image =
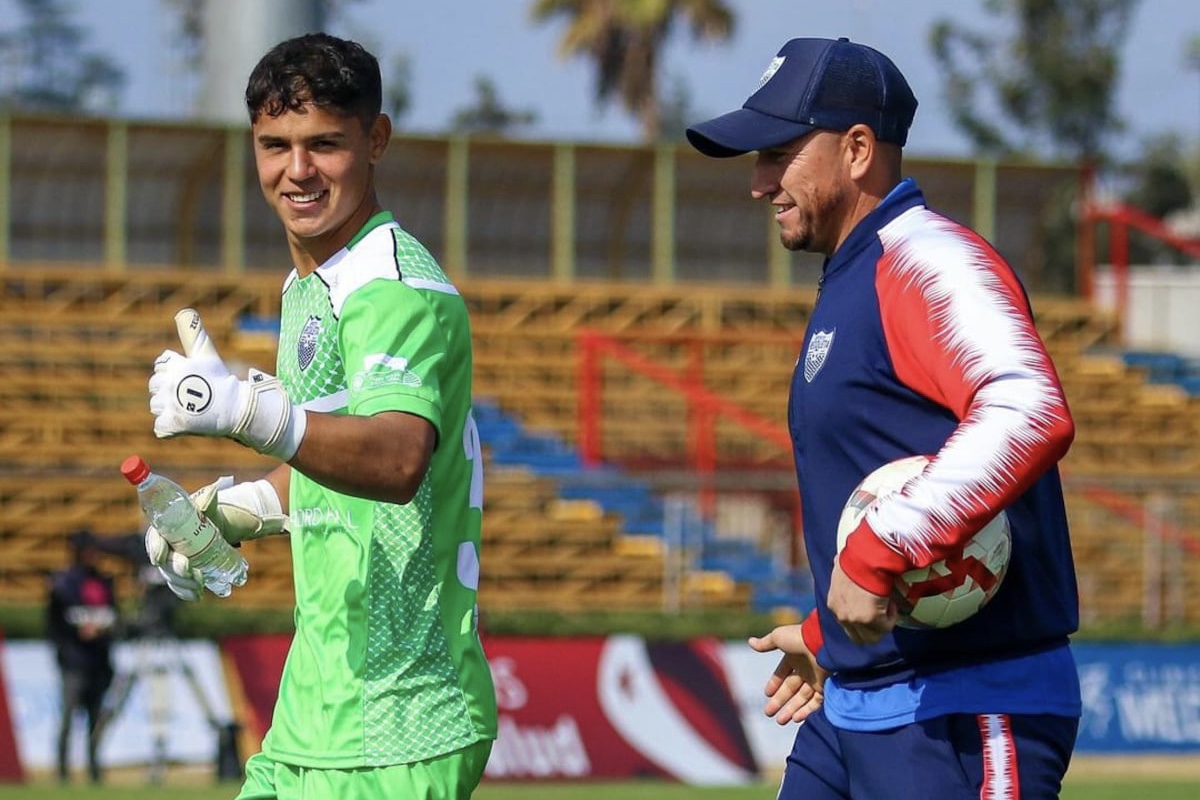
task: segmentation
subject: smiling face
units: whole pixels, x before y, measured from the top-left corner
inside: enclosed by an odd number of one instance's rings
[[[374,186],[374,166],[384,154],[392,132],[386,115],[378,115],[367,129],[358,116],[340,114],[322,106],[306,103],[298,108],[285,110],[276,116],[259,114],[251,127],[259,183],[268,203],[277,213],[286,231],[294,264],[301,275],[309,274],[347,244],[379,207]]]
[[[816,130],[781,147],[760,151],[756,158],[751,189],[752,198],[767,200],[774,207],[782,244],[789,250],[831,254],[849,231],[847,220],[853,209],[855,192],[848,163],[843,133],[823,130]]]

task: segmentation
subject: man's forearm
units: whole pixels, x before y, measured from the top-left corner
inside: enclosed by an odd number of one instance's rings
[[[268,481],[274,488],[278,496],[282,509],[285,514],[289,512],[289,500],[291,465],[283,463],[266,475],[264,479]]]
[[[415,495],[428,469],[436,442],[436,434],[432,424],[422,417],[402,412],[385,412],[372,416],[358,416],[311,413],[306,436],[295,456],[289,462],[291,466],[323,486],[348,495],[392,503],[406,503]]]

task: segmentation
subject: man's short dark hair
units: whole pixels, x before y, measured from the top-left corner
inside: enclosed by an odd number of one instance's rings
[[[252,71],[246,88],[245,101],[252,125],[263,114],[274,117],[299,109],[307,103],[344,115],[358,117],[368,128],[380,113],[382,105],[381,76],[377,58],[357,43],[323,33],[313,33],[283,41],[265,54]]]

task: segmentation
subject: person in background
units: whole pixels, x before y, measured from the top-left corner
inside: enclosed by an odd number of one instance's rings
[[[114,675],[112,651],[118,614],[113,579],[99,569],[100,546],[91,531],[81,530],[70,534],[68,541],[71,557],[71,566],[50,575],[46,628],[61,676],[61,712],[57,745],[57,772],[60,782],[68,782],[70,775],[70,744],[74,718],[77,711],[82,709],[86,718],[87,741],[86,752],[88,775],[91,783],[102,783],[102,771],[98,758],[100,717],[103,704]]]
[[[1074,438],[1074,425],[1056,371],[1035,328],[1025,291],[1011,266],[977,233],[930,208],[915,181],[903,177],[902,154],[918,103],[901,71],[882,52],[844,39],[796,38],[782,45],[742,108],[688,128],[688,141],[702,153],[717,158],[754,153],[750,196],[772,206],[785,248],[825,255],[814,308],[792,379],[787,414],[803,511],[804,541],[816,588],[816,609],[799,625],[782,626],[749,641],[754,650],[784,654],[766,686],[766,712],[782,724],[800,722],[778,795],[781,800],[949,800],[1057,797],[1073,750],[1081,709],[1079,681],[1068,639],[1078,626],[1078,597],[1058,465]],[[950,556],[1003,509],[1012,530],[1012,559],[1001,589],[977,615],[943,630],[896,627],[897,606],[889,597],[897,575]],[[931,457],[924,473],[870,507],[839,553],[836,534],[842,508],[859,480],[885,463],[916,454]]]
[[[391,122],[381,111],[381,79],[377,59],[358,44],[325,34],[311,34],[278,43],[252,70],[245,93],[258,178],[265,198],[282,223],[293,265],[284,282],[276,378],[254,371],[246,381],[232,376],[211,345],[161,354],[149,384],[155,433],[163,438],[185,435],[226,436],[283,462],[264,479],[244,482],[220,481],[193,493],[193,500],[231,542],[290,532],[296,604],[296,628],[263,750],[249,758],[240,800],[411,797],[456,800],[469,797],[481,779],[497,730],[496,696],[478,632],[477,596],[483,496],[483,457],[472,412],[472,341],[466,302],[431,254],[378,203],[374,170],[391,141]],[[188,563],[152,527],[146,534],[147,550],[179,597],[197,600],[202,586]]]

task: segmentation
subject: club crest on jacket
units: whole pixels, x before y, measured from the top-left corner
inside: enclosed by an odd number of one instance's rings
[[[829,331],[817,331],[811,337],[805,354],[804,365],[804,377],[807,383],[811,383],[824,364],[831,349],[836,329]]]

